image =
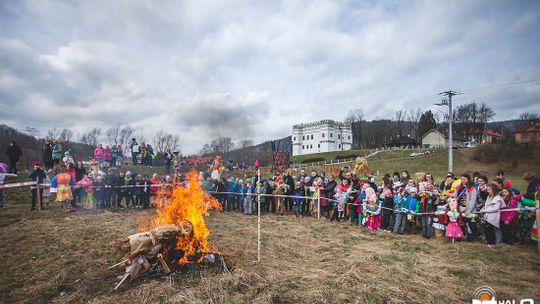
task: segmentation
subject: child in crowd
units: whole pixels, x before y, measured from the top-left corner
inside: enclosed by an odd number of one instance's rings
[[[143,176],[139,174],[135,177],[134,184],[135,188],[132,188],[132,191],[134,199],[134,208],[142,208],[143,204],[143,187],[142,187],[144,182],[143,177]]]
[[[129,171],[127,171],[124,177],[123,186],[127,186],[124,188],[125,206],[126,208],[131,207],[133,207],[134,203],[133,192],[133,188],[128,186],[133,186],[135,183],[132,173]]]
[[[93,195],[95,202],[96,209],[101,209],[106,207],[105,200],[105,194],[106,192],[104,179],[102,175],[98,175],[94,184],[93,182]]]
[[[380,225],[380,220],[379,215],[381,211],[381,206],[380,201],[377,200],[377,195],[375,191],[370,187],[368,187],[364,190],[366,195],[366,199],[364,203],[363,210],[365,210],[366,217],[365,220],[365,224],[366,228],[370,231],[375,231],[379,229]]]
[[[393,233],[398,234],[403,234],[407,221],[407,213],[408,209],[405,208],[407,199],[404,195],[403,187],[399,187],[396,194],[393,196],[394,204],[395,223]]]
[[[5,178],[8,176],[17,176],[17,174],[15,174],[7,173],[8,169],[8,165],[4,163],[0,163],[0,185],[3,185],[5,182]],[[0,189],[0,208],[3,208],[6,201],[5,195],[3,189]]]
[[[408,228],[408,233],[411,234],[415,234],[417,215],[416,217],[416,213],[419,213],[419,204],[416,194],[417,196],[417,188],[415,187],[410,187],[408,191],[406,193],[406,201]]]
[[[300,183],[296,185],[295,190],[295,196],[293,199],[293,212],[297,218],[301,216],[302,216],[302,208],[303,200],[302,196],[304,195],[304,191]]]
[[[433,190],[433,203],[435,210],[435,216],[433,219],[433,223],[434,233],[433,237],[439,238],[443,238],[446,228],[447,223],[448,225],[448,216],[444,213],[447,209],[448,206],[445,200],[443,200],[441,190],[437,188]]]
[[[244,214],[249,215],[253,214],[253,208],[252,210],[254,197],[253,195],[255,192],[255,190],[249,178],[246,182],[243,190],[244,194]]]

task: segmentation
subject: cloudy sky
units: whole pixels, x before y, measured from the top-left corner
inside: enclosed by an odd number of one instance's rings
[[[432,108],[439,92],[450,89],[467,93],[455,98],[456,105],[473,101],[488,103],[497,113],[496,120],[514,118],[521,112],[537,110],[540,103],[540,1],[243,1],[132,1],[14,1],[2,0],[0,4],[0,122],[22,129],[28,126],[41,128],[43,136],[51,127],[70,127],[78,134],[94,126],[108,127],[117,123],[133,125],[149,139],[159,129],[180,135],[182,151],[189,153],[198,151],[202,145],[217,136],[230,136],[236,140],[248,138],[257,142],[289,135],[293,124],[329,118],[342,121],[349,109],[362,108],[368,120],[389,117],[395,109]]]

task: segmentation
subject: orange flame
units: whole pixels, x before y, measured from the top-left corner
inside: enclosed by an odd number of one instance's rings
[[[203,191],[198,180],[198,175],[194,170],[187,174],[187,185],[179,184],[174,185],[172,189],[172,193],[164,191],[159,191],[156,200],[156,216],[152,221],[152,226],[157,226],[167,224],[175,224],[179,226],[183,220],[189,222],[193,225],[193,232],[191,237],[179,237],[175,248],[184,252],[183,256],[178,262],[181,266],[194,261],[199,263],[203,261],[205,253],[216,252],[209,247],[207,240],[209,235],[209,231],[204,220],[203,216],[208,216],[208,211],[212,209],[221,210],[221,204],[214,198]]]

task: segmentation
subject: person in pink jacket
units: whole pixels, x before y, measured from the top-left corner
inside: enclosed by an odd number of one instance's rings
[[[94,159],[100,163],[102,163],[105,159],[105,151],[101,144],[99,144],[94,151]]]
[[[107,145],[104,150],[104,161],[108,163],[109,167],[113,167],[112,160],[112,152],[109,146]]]
[[[501,195],[505,203],[505,207],[501,208],[500,222],[500,227],[502,234],[502,240],[503,244],[508,245],[513,245],[513,241],[512,237],[513,231],[512,224],[515,219],[517,215],[517,211],[503,211],[506,209],[510,209],[517,208],[518,203],[521,199],[521,195],[514,196],[510,188],[502,188]]]

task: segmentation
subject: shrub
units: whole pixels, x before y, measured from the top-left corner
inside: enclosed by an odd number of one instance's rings
[[[312,158],[309,158],[302,161],[302,163],[309,163],[325,161],[325,158],[323,157],[316,157]]]
[[[353,154],[345,154],[343,155],[338,155],[334,158],[337,160],[346,159],[350,159],[355,158],[359,155]]]

